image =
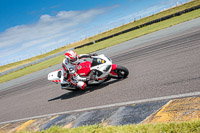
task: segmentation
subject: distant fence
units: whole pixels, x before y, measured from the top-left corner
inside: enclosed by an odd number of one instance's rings
[[[83,46],[88,46],[98,42],[103,41],[107,39],[109,39],[116,36],[132,31],[143,27],[146,26],[159,22],[172,18],[178,16],[182,15],[182,14],[190,12],[195,10],[200,9],[200,5],[187,9],[184,10],[170,15],[159,18],[148,22],[137,26],[133,27],[117,33],[113,34],[112,35],[101,38],[92,42],[87,43],[77,47],[75,47],[75,49],[85,47]]]
[[[172,18],[176,16],[179,16],[185,13],[187,13],[195,10],[200,9],[200,5],[187,9],[184,10],[167,16],[162,17],[158,19],[153,20],[143,24],[130,28],[120,32],[116,33],[112,35],[101,38],[92,42],[87,43],[80,46],[78,46],[72,49],[74,49],[80,48],[91,45],[95,43],[100,42],[113,37],[129,32],[143,27],[146,26],[159,22]],[[61,52],[60,52],[53,55],[51,55],[47,57],[37,60],[21,66],[5,71],[0,73],[0,76],[6,75],[7,74],[24,68],[30,66],[44,61],[58,56],[63,54],[64,56],[65,51]]]

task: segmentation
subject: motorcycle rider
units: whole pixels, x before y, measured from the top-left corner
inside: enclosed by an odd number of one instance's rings
[[[79,59],[86,58],[91,58],[91,56],[95,56],[98,54],[84,54],[78,55],[72,50],[65,52],[65,59],[63,59],[62,67],[63,75],[64,78],[61,81],[61,88],[64,89],[68,87],[66,86],[74,86],[79,88],[83,90],[86,88],[86,84],[85,82],[90,80],[94,80],[92,78],[94,77],[86,78],[80,77],[78,73],[77,74],[77,70],[76,68],[79,63],[80,63]]]

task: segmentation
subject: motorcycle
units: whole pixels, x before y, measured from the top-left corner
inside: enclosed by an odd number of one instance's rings
[[[82,77],[89,77],[93,76],[95,80],[92,80],[86,81],[87,86],[98,85],[111,79],[126,79],[129,74],[129,72],[127,68],[123,66],[115,64],[112,64],[112,60],[108,57],[103,54],[99,55],[90,57],[92,58],[90,59],[84,59],[80,61],[76,68],[77,69],[77,73]],[[60,70],[57,70],[48,74],[48,80],[49,80],[57,84],[62,82],[61,81],[64,79],[62,72],[63,73],[62,69],[58,69]],[[77,90],[80,89],[76,87],[71,84],[65,84],[65,89],[68,90]],[[61,86],[63,85],[62,83]]]

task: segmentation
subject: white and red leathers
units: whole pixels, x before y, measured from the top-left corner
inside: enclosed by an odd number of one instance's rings
[[[64,79],[61,80],[61,85],[64,84],[70,84],[82,89],[83,90],[85,89],[86,85],[85,80],[86,82],[87,78],[84,78],[80,77],[78,73],[77,72],[77,66],[78,62],[76,65],[69,62],[69,60],[65,58],[63,61],[62,65],[62,69],[64,76],[63,74]],[[78,58],[77,60],[79,61],[78,59],[85,58],[89,58],[92,56],[89,54],[84,54],[77,56]]]

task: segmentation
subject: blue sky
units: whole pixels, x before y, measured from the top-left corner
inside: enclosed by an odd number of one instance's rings
[[[66,45],[73,42],[81,40],[99,33],[110,29],[130,22],[136,19],[147,16],[151,15],[158,12],[169,8],[179,4],[186,2],[190,0],[119,0],[0,0],[0,65],[4,65],[10,63],[29,58],[55,49]]]

